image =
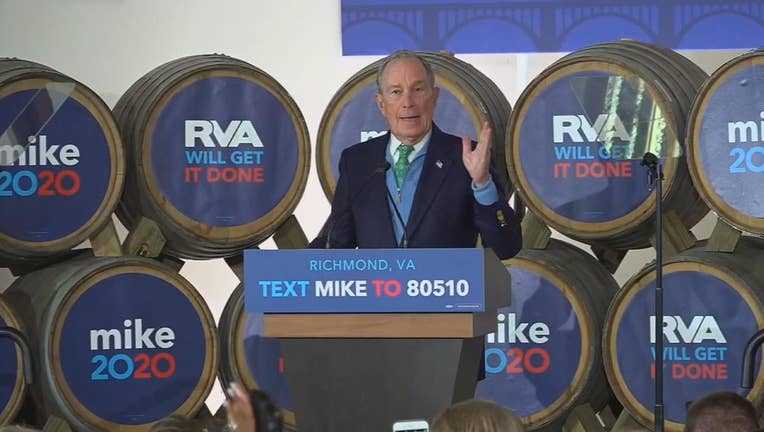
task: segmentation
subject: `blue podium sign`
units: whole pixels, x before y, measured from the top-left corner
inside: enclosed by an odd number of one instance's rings
[[[248,312],[277,313],[364,313],[429,312],[482,312],[487,309],[484,289],[485,251],[480,249],[361,249],[356,250],[247,250],[244,255],[245,275],[245,307]]]

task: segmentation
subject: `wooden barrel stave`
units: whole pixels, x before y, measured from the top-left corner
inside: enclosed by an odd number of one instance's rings
[[[19,411],[26,396],[26,383],[23,372],[23,360],[20,347],[10,348],[11,354],[15,353],[15,362],[16,374],[12,377],[3,373],[4,378],[11,378],[10,382],[4,379],[0,388],[10,387],[7,401],[0,406],[0,425],[11,424]],[[25,333],[24,329],[19,318],[12,308],[11,308],[0,294],[0,326],[10,327]],[[9,339],[0,339],[0,346],[2,352],[7,355],[7,348],[13,347],[13,342]],[[7,357],[3,357],[2,366],[6,367],[12,361]],[[4,395],[0,395],[0,401],[4,400]]]

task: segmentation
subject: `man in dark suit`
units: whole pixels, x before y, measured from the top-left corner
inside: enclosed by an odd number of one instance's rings
[[[457,248],[475,247],[479,233],[484,246],[492,248],[500,259],[509,259],[519,251],[522,242],[519,222],[504,193],[493,180],[490,171],[491,149],[491,128],[485,123],[476,145],[467,137],[460,138],[444,133],[432,122],[439,90],[435,85],[432,69],[426,61],[411,51],[399,51],[385,59],[377,74],[378,93],[376,97],[377,104],[389,127],[389,133],[345,149],[340,157],[339,177],[329,218],[318,236],[309,246],[316,248],[392,248],[396,247]]]

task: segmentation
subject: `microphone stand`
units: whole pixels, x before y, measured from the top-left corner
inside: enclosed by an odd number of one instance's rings
[[[655,192],[655,199],[657,204],[656,213],[656,274],[655,297],[655,324],[654,329],[655,351],[655,396],[654,419],[654,432],[664,432],[664,412],[663,393],[664,385],[663,380],[664,376],[663,369],[663,296],[662,221],[663,217],[662,196],[663,169],[658,157],[654,153],[646,152],[640,165],[645,166],[648,172],[649,188]]]
[[[386,193],[387,191],[387,196],[389,200],[392,205],[396,216],[402,227],[402,238],[397,247],[408,248],[408,236],[406,230],[406,225],[399,210],[391,193],[387,185],[385,185]],[[395,242],[398,242],[397,238]]]
[[[754,374],[755,372],[755,364],[756,354],[759,348],[764,342],[764,330],[758,330],[749,340],[746,345],[744,352],[741,379],[741,388],[751,389],[753,387],[755,378]]]

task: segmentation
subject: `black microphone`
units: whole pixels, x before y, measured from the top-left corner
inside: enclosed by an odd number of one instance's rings
[[[402,240],[398,247],[407,248],[408,246],[408,238],[406,230],[406,225],[390,191],[386,183],[385,188],[388,198],[392,204],[396,216],[402,227]],[[388,162],[386,162],[385,167],[385,172],[391,168],[391,164]]]
[[[644,155],[640,165],[645,167],[648,171],[648,187],[651,192],[655,181],[660,174],[661,181],[663,179],[663,175],[662,171],[659,175],[659,167],[660,159],[654,154],[650,152],[646,152]]]
[[[358,197],[367,187],[375,177],[376,175],[385,173],[391,164],[387,163],[385,165],[375,169],[374,172],[365,179],[361,186],[352,197],[348,200],[347,207],[340,212],[339,216],[343,217],[352,210],[352,205]],[[329,219],[330,223],[326,238],[325,247],[327,249],[331,249],[331,238],[337,222],[338,218],[333,217],[334,212],[331,213]],[[386,185],[384,189],[387,189]]]

